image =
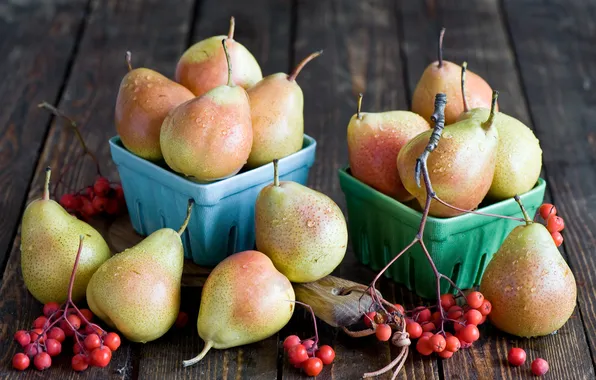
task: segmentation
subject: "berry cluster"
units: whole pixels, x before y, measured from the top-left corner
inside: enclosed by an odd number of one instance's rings
[[[559,247],[563,242],[563,235],[559,232],[564,229],[565,226],[563,217],[557,216],[557,211],[555,206],[551,204],[546,203],[541,205],[539,209],[539,213],[542,218],[546,223],[546,227],[550,233],[557,247]]]
[[[464,298],[463,294],[457,297],[452,294],[441,294],[441,310],[431,312],[432,307],[421,306],[409,311],[404,310],[403,306],[396,304],[390,307],[391,311],[374,311],[366,313],[363,318],[364,323],[370,328],[374,329],[377,339],[381,341],[388,341],[392,336],[393,332],[390,321],[405,317],[406,329],[410,339],[417,339],[416,350],[423,355],[430,355],[435,351],[441,358],[448,359],[461,348],[469,348],[480,336],[478,326],[485,322],[487,315],[492,311],[492,305],[480,292],[475,291],[468,294],[465,298],[465,302],[460,306],[457,302],[458,298]],[[452,332],[445,330],[451,328]]]
[[[508,360],[511,365],[516,366],[520,366],[524,364],[526,360],[526,353],[523,349],[519,348],[512,348],[508,354]],[[547,361],[541,358],[536,358],[531,364],[531,370],[533,374],[537,376],[541,376],[545,374],[549,371],[549,366]]]
[[[288,355],[289,362],[297,368],[302,368],[308,376],[318,376],[322,370],[324,365],[328,365],[332,363],[335,357],[335,351],[328,345],[318,346],[316,338],[310,338],[302,341],[297,335],[290,335],[283,341],[283,346]]]
[[[99,176],[93,184],[73,193],[69,193],[62,195],[59,202],[63,207],[76,216],[80,216],[87,219],[100,214],[117,215],[124,211],[126,207],[123,190],[120,184],[112,183],[105,177]]]
[[[113,351],[117,350],[121,343],[119,335],[113,332],[108,333],[97,325],[91,322],[93,315],[89,309],[79,309],[70,302],[61,307],[58,303],[51,302],[44,305],[43,310],[43,315],[38,317],[33,323],[31,331],[20,330],[15,333],[14,338],[23,348],[23,352],[15,354],[12,361],[13,368],[23,371],[30,366],[30,360],[33,359],[34,366],[39,370],[44,370],[50,367],[52,363],[52,357],[59,355],[62,351],[62,346],[68,336],[74,339],[73,356],[71,364],[74,371],[84,371],[89,365],[99,367],[106,367],[111,359]]]

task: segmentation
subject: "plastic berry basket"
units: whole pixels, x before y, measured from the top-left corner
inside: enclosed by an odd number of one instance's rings
[[[340,185],[347,201],[349,232],[353,248],[358,260],[374,270],[380,270],[416,236],[422,214],[409,206],[381,193],[352,176],[347,167],[339,170]],[[472,214],[466,214],[449,218],[428,217],[423,239],[439,271],[448,276],[462,289],[471,288],[479,283],[486,266],[509,232],[521,222]],[[434,298],[436,293],[436,281],[430,265],[419,245],[415,245],[399,259],[385,272],[386,276],[403,285],[423,298]],[[543,201],[546,182],[540,177],[534,188],[519,196],[532,218]],[[480,205],[478,211],[509,216],[522,216],[519,206],[514,199],[509,199],[487,205]],[[441,284],[441,292],[454,292],[444,279]]]
[[[164,162],[153,163],[131,153],[123,146],[119,137],[115,136],[109,140],[112,158],[118,169],[132,226],[138,234],[147,235],[159,229],[166,227],[178,229],[185,217],[188,199],[192,198],[195,202],[187,230],[183,235],[185,258],[191,259],[199,265],[214,266],[233,253],[254,248],[255,241],[254,230],[254,207],[257,196],[261,189],[273,181],[273,167],[271,163],[254,169],[243,171],[232,177],[212,183],[202,184],[191,181],[169,169]],[[309,171],[315,160],[316,140],[304,134],[303,148],[299,151],[279,160],[279,169],[280,179],[306,184]]]

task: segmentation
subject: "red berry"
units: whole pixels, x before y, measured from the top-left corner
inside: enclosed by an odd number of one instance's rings
[[[423,332],[421,336],[421,338],[427,337],[428,338],[432,337],[435,334],[429,331],[427,332]]]
[[[393,307],[393,309],[397,312],[402,315],[405,315],[405,311],[404,307],[400,304],[394,304]]]
[[[423,308],[425,309],[420,310],[417,315],[417,322],[426,322],[430,320],[431,318],[431,311],[427,308]]]
[[[79,316],[74,314],[71,314],[66,317],[66,318],[72,327],[72,329],[77,330],[81,327],[81,320]]]
[[[435,325],[439,325],[441,320],[441,314],[438,310],[431,315],[431,320]]]
[[[323,366],[323,364],[322,360],[316,357],[312,357],[308,359],[302,364],[302,367],[305,373],[309,376],[318,376],[322,370]]]
[[[434,352],[441,352],[445,349],[446,345],[446,341],[444,337],[440,334],[436,334],[429,338],[429,342]]]
[[[465,327],[465,320],[462,318],[458,319],[459,322],[463,322],[462,323],[458,323],[454,322],[453,325],[454,330],[456,333],[458,332]]]
[[[557,211],[555,206],[551,204],[547,203],[545,203],[541,205],[539,209],[539,213],[543,220],[548,220],[548,218],[552,215],[556,215]]]
[[[34,329],[30,332],[31,342],[35,343],[36,342],[43,343],[47,337],[43,330],[39,328],[35,328],[37,329]]]
[[[108,201],[105,211],[110,215],[115,215],[119,213],[120,209],[120,205],[117,199],[113,198],[109,198]]]
[[[306,348],[301,344],[297,344],[299,345],[292,346],[288,351],[288,358],[291,364],[295,365],[299,365],[306,361],[308,358],[308,354]]]
[[[449,351],[445,349],[445,350],[442,351],[438,353],[438,356],[444,359],[448,359],[452,357],[454,353],[455,352]]]
[[[492,310],[492,305],[490,301],[486,299],[485,299],[482,304],[480,308],[478,309],[483,316],[485,316],[489,315]]]
[[[74,355],[71,361],[71,363],[73,370],[78,371],[83,371],[87,369],[88,367],[87,359],[85,355],[81,354],[78,354]]]
[[[73,353],[75,354],[84,353],[85,351],[82,345],[84,343],[77,343],[75,342],[73,346]]]
[[[456,302],[454,297],[453,294],[451,294],[447,293],[440,296],[441,303],[441,307],[445,310],[449,310],[451,307],[456,305]]]
[[[98,326],[92,323],[86,325],[83,333],[87,335],[95,333],[101,336],[103,333],[102,329]]]
[[[473,309],[469,309],[466,313],[464,317],[466,320],[467,324],[471,324],[476,325],[480,324],[481,321],[483,316],[479,310]]]
[[[471,347],[472,345],[472,343],[468,342],[466,342],[460,339],[460,349],[466,349]]]
[[[105,347],[96,348],[91,352],[90,357],[90,362],[93,366],[100,367],[106,367],[109,363],[111,359],[112,355],[111,351],[108,347],[104,346]]]
[[[366,326],[370,328],[372,327],[372,324],[374,320],[377,313],[373,311],[374,312],[370,312],[366,313],[363,317],[363,320]]]
[[[43,329],[44,326],[48,319],[44,316],[39,316],[41,317],[36,318],[33,323],[33,328],[38,329]]]
[[[41,371],[46,369],[50,367],[51,365],[51,358],[49,354],[45,352],[41,352],[34,356],[34,364],[37,369]]]
[[[479,308],[484,300],[484,296],[480,292],[476,291],[469,293],[466,299],[467,303],[471,308],[475,309]]]
[[[321,360],[324,365],[328,365],[332,363],[335,357],[335,352],[331,346],[327,345],[323,345],[317,350],[316,354],[315,354],[317,358],[321,359]]]
[[[392,330],[390,326],[386,324],[378,324],[375,330],[375,334],[378,340],[383,341],[387,341],[391,338]]]
[[[74,332],[66,320],[61,320],[59,324],[60,329],[62,329],[65,335],[65,336],[69,337],[74,335]]]
[[[38,345],[34,343],[29,343],[31,344],[27,344],[24,348],[24,352],[27,356],[32,358],[33,357],[38,354]]]
[[[285,351],[287,351],[292,347],[296,345],[300,344],[301,340],[297,335],[291,335],[287,337],[286,337],[283,343],[283,347]]]
[[[108,199],[105,197],[98,195],[96,195],[93,199],[92,204],[93,208],[99,213],[105,211],[108,205]]]
[[[96,334],[95,333],[93,334],[87,335],[84,340],[84,345],[87,350],[90,351],[94,350],[96,348],[100,347],[102,342],[101,341],[100,337]]]
[[[463,316],[463,309],[459,306],[453,306],[449,308],[447,315],[448,318],[456,320]]]
[[[16,370],[22,371],[29,367],[30,363],[30,360],[28,356],[23,353],[17,353],[13,356],[12,363],[13,368],[18,369]]]
[[[557,232],[550,233],[556,246],[558,247],[562,244],[564,239],[560,232],[557,231]]]
[[[87,197],[90,202],[95,196],[96,195],[94,191],[92,186],[88,186],[85,190],[86,197]]]
[[[548,218],[546,226],[549,232],[553,233],[556,232],[562,231],[564,228],[564,222],[563,218],[560,217],[555,215],[552,215]]]
[[[315,342],[313,340],[309,339],[305,340],[302,343],[307,350],[308,352],[313,347]]]
[[[50,302],[46,304],[45,304],[43,308],[43,315],[49,318],[52,314],[60,309],[60,305],[58,303],[54,302]]]
[[[81,208],[80,210],[83,215],[87,217],[91,217],[95,215],[97,212],[93,206],[90,200],[86,198],[81,198],[82,204]]]
[[[458,333],[458,337],[459,339],[469,343],[472,343],[479,339],[479,332],[478,328],[474,325],[468,325],[461,329]]]
[[[531,367],[532,373],[537,376],[541,376],[547,373],[549,369],[549,366],[547,361],[541,358],[537,358],[532,362]]]
[[[31,341],[31,337],[29,333],[24,330],[20,330],[15,333],[14,337],[15,341],[16,341],[23,347],[27,346]]]
[[[478,324],[477,326],[482,325],[486,320],[487,316],[483,315],[481,320]]]
[[[66,209],[71,210],[78,210],[81,206],[81,202],[78,196],[74,194],[68,193],[63,195],[62,196],[59,201],[60,205]]]
[[[57,327],[53,327],[47,332],[47,337],[51,339],[54,339],[61,343],[65,340],[65,334],[63,330],[61,328]]]
[[[184,328],[187,324],[189,319],[189,317],[187,313],[183,311],[179,311],[178,315],[175,322],[175,326],[180,329]]]
[[[516,366],[520,366],[525,363],[526,359],[526,353],[523,349],[519,348],[513,348],[509,351],[508,356],[508,360],[511,365]]]
[[[106,196],[110,189],[110,183],[108,179],[100,176],[96,180],[93,186],[94,193],[100,196]]]
[[[103,344],[109,348],[112,352],[116,351],[120,346],[121,342],[121,340],[118,334],[113,332],[109,332],[103,339]]]
[[[427,356],[433,353],[433,349],[430,343],[430,338],[426,337],[421,337],[417,342],[416,346],[416,350],[422,355]]]
[[[433,322],[429,322],[421,325],[423,331],[426,332],[431,332],[435,330],[436,328],[435,324]]]
[[[47,339],[45,343],[46,348],[46,352],[51,356],[56,356],[61,353],[61,343],[58,341],[54,339]]]
[[[124,202],[125,199],[123,189],[121,185],[119,184],[115,184],[113,187],[113,189],[116,195],[116,199],[122,202]]]
[[[411,339],[415,339],[419,338],[422,334],[423,332],[422,328],[420,324],[411,320],[407,320],[410,322],[406,322],[406,330],[409,335]]]
[[[94,316],[91,310],[89,309],[80,309],[80,313],[84,316],[87,321],[87,322],[91,322]]]
[[[445,350],[448,351],[452,352],[456,352],[460,349],[461,345],[459,340],[457,337],[453,336],[447,336],[446,341]]]

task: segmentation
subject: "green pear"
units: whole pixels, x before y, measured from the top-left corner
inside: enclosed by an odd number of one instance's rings
[[[262,189],[257,198],[255,208],[255,228],[257,249],[269,257],[277,269],[292,282],[308,282],[315,281],[331,273],[342,261],[347,248],[348,235],[346,222],[341,210],[333,200],[321,193],[292,181],[279,181],[277,169],[278,162],[274,159],[274,182]]]
[[[492,183],[495,168],[498,140],[498,132],[494,124],[494,117],[498,94],[495,90],[490,115],[485,121],[474,118],[460,121],[445,128],[442,137],[433,153],[429,155],[427,165],[431,183],[438,197],[449,204],[464,210],[475,209],[485,197]],[[400,177],[407,191],[411,193],[418,201],[423,208],[426,201],[426,189],[422,184],[419,188],[415,180],[415,170],[416,160],[425,150],[433,130],[429,130],[418,135],[403,147],[397,158],[397,166]],[[428,215],[439,217],[449,217],[459,215],[464,212],[446,206],[433,199]]]
[[[322,51],[311,54],[302,61],[298,65],[290,75],[283,73],[278,73],[267,76],[247,91],[250,99],[251,112],[253,131],[253,145],[247,163],[248,168],[258,167],[271,162],[275,159],[280,159],[298,151],[302,148],[304,131],[303,110],[303,94],[301,88],[296,82],[296,78],[304,66],[311,60],[320,55]]]
[[[423,118],[417,114],[409,111],[392,111],[376,113],[360,112],[362,98],[362,94],[359,94],[357,112],[351,119],[348,125],[347,132],[348,151],[351,173],[354,177],[385,194],[403,202],[413,199],[412,195],[404,188],[398,173],[396,161],[399,152],[406,143],[419,134],[430,129],[429,123]]]
[[[270,259],[259,251],[244,251],[230,256],[219,263],[209,275],[203,287],[197,323],[198,334],[206,343],[198,357],[184,361],[183,366],[193,365],[202,359],[211,348],[224,349],[261,341],[280,331],[289,322],[295,307],[295,294],[290,282],[284,275],[277,271]]]
[[[126,52],[129,71],[122,79],[117,96],[115,110],[115,119],[116,129],[124,146],[133,153],[148,160],[155,161],[163,158],[160,146],[160,128],[167,114],[175,107],[193,98],[194,94],[190,90],[155,71],[147,68],[132,68],[130,61],[130,52]]]
[[[103,264],[92,277],[87,290],[87,302],[93,313],[110,326],[117,328],[128,340],[145,343],[157,339],[167,332],[174,323],[179,313],[181,280],[184,260],[184,252],[181,236],[189,222],[193,203],[189,203],[186,218],[178,232],[170,228],[163,228],[154,232],[136,245],[114,256]]]
[[[228,59],[228,83],[215,88],[200,96],[182,104],[169,113],[161,127],[160,142],[164,159],[170,168],[198,182],[209,182],[229,177],[237,174],[246,163],[251,150],[253,138],[249,98],[245,90],[241,87],[233,84],[231,63]],[[228,57],[226,40],[220,40],[226,57]]]
[[[42,198],[32,201],[27,207],[22,217],[21,234],[21,267],[24,281],[27,288],[36,299],[44,304],[50,302],[62,303],[67,300],[68,287],[80,241],[80,235],[84,235],[85,241],[77,271],[72,293],[73,302],[80,301],[85,295],[88,283],[94,273],[111,255],[110,249],[104,239],[93,227],[71,215],[56,202],[49,198],[49,186],[51,171],[49,166],[46,170],[45,186]]]
[[[557,248],[549,231],[542,224],[532,221],[524,210],[526,225],[517,226],[509,234],[488,264],[481,280],[480,291],[492,304],[492,310],[488,317],[493,325],[505,332],[522,337],[533,337],[551,334],[561,328],[571,316],[575,307],[577,292],[575,279],[573,274]]]
[[[215,88],[226,84],[227,78],[226,58],[221,49],[222,39],[228,44],[232,64],[235,68],[233,80],[237,85],[246,89],[253,86],[262,79],[262,72],[256,60],[247,48],[233,39],[235,26],[235,21],[233,16],[230,21],[230,27],[228,35],[213,36],[194,44],[184,52],[177,65],[175,77],[178,82],[193,92],[196,96],[200,96]]]

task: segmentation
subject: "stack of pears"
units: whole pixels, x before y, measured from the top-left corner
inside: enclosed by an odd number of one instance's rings
[[[152,70],[145,68],[132,69],[129,52],[127,56],[129,71],[122,80],[116,101],[115,114],[116,128],[123,145],[131,152],[150,161],[164,161],[174,171],[196,182],[205,183],[224,179],[236,174],[244,168],[256,168],[299,151],[302,147],[304,131],[303,114],[303,94],[295,79],[304,66],[322,52],[314,53],[304,59],[291,74],[277,73],[264,78],[255,58],[248,49],[234,39],[235,22],[232,16],[228,34],[210,37],[193,45],[184,52],[176,67],[175,82]]]

